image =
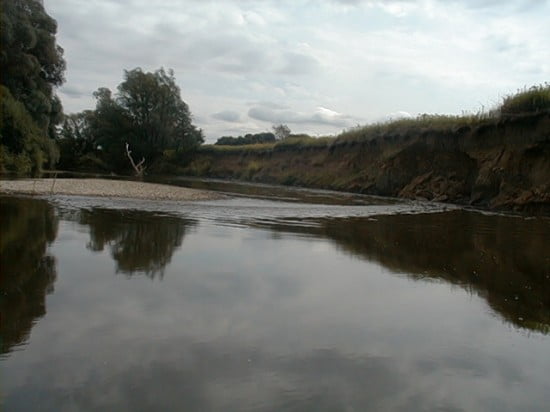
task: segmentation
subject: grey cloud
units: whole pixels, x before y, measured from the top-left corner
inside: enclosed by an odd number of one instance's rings
[[[185,46],[180,49],[180,54],[194,64],[204,64],[208,65],[212,68],[223,71],[236,72],[255,70],[265,65],[267,57],[260,45],[256,44],[244,36],[234,34],[219,36],[219,34],[210,33],[202,35],[198,37],[187,39]]]
[[[496,8],[501,9],[502,7],[511,6],[523,10],[529,9],[535,7],[548,5],[548,0],[513,0],[509,1],[495,0],[436,0],[437,3],[447,4],[451,3],[460,4],[473,9],[483,9]],[[422,3],[418,0],[330,0],[339,4],[351,6],[356,6],[362,4],[378,5],[383,4],[388,5],[392,4],[403,5],[407,4]]]
[[[284,63],[283,68],[278,71],[283,74],[295,75],[310,74],[317,70],[319,66],[319,62],[314,58],[310,56],[304,54],[296,53],[286,53],[284,57]]]
[[[210,117],[220,120],[228,122],[232,122],[235,123],[240,121],[240,116],[237,112],[229,110],[219,112],[215,113]]]
[[[314,113],[305,113],[288,110],[281,110],[273,109],[263,106],[256,106],[249,109],[248,116],[254,119],[272,123],[287,123],[302,124],[306,123],[313,124],[321,124],[342,127],[349,126],[352,122],[353,119],[349,116],[344,115],[321,108],[318,108]]]
[[[82,89],[77,87],[65,86],[64,86],[59,89],[59,93],[73,98],[77,98],[91,95],[91,91]]]
[[[270,109],[279,110],[289,109],[290,107],[286,105],[283,105],[278,103],[266,101],[261,101],[259,102],[249,102],[248,105],[251,106],[257,106]]]

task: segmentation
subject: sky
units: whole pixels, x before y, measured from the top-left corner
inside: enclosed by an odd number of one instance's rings
[[[307,133],[314,136],[332,135],[358,125],[425,113],[458,114],[489,109],[499,103],[503,97],[522,88],[550,81],[550,0],[220,0],[216,1],[202,0],[45,0],[45,9],[58,23],[57,43],[64,49],[67,63],[66,82],[58,91],[66,114],[96,107],[92,93],[100,87],[107,87],[114,91],[123,79],[123,71],[140,67],[144,70],[173,69],[183,100],[190,106],[194,124],[203,129],[208,144],[223,136],[269,131],[276,124],[287,124],[294,133]]]

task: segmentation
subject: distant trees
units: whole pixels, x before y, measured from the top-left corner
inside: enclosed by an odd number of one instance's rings
[[[235,137],[229,136],[223,136],[216,141],[215,145],[244,145],[266,143],[274,143],[278,140],[283,140],[289,137],[291,133],[290,129],[287,125],[282,124],[272,126],[273,132],[266,132],[254,134],[247,134],[244,136]]]
[[[275,142],[276,138],[274,134],[270,132],[262,132],[264,133],[250,134],[246,134],[243,138],[243,136],[236,137],[228,136],[224,136],[220,138],[216,141],[215,145],[245,145],[249,144],[270,143]]]
[[[47,14],[40,2],[32,0],[19,0],[17,1],[2,1],[0,12],[0,37],[1,41],[0,62],[2,69],[0,80],[0,169],[16,169],[22,172],[28,172],[32,169],[37,170],[47,163],[53,166],[58,158],[57,148],[53,140],[56,134],[56,126],[62,119],[62,104],[53,90],[64,82],[65,62],[63,58],[63,49],[57,45],[55,37],[57,29],[56,21]]]
[[[107,88],[100,88],[94,94],[97,101],[95,110],[83,112],[67,117],[63,125],[60,142],[62,154],[62,165],[67,167],[78,162],[73,158],[78,157],[90,166],[96,165],[113,171],[126,171],[130,165],[127,157],[126,144],[128,143],[135,160],[145,158],[147,165],[160,159],[169,151],[172,157],[180,157],[196,149],[204,140],[202,131],[192,124],[192,117],[188,106],[182,99],[172,71],[167,72],[162,68],[154,72],[144,72],[140,67],[136,69],[124,72],[124,80],[118,87],[115,95]]]

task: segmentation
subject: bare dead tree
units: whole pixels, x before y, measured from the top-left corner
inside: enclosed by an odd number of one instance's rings
[[[145,160],[144,156],[141,161],[137,164],[136,164],[131,155],[131,151],[129,149],[129,145],[130,144],[126,143],[126,153],[135,171],[136,175],[136,176],[141,177],[143,176],[143,173],[146,167],[144,166]]]

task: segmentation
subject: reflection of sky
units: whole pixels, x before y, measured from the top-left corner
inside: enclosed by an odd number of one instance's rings
[[[209,410],[351,409],[404,410],[542,410],[550,401],[548,337],[520,333],[493,316],[482,300],[446,283],[416,281],[390,273],[384,267],[343,254],[327,239],[292,235],[242,227],[217,226],[213,221],[203,221],[193,233],[188,233],[166,269],[163,280],[115,275],[116,266],[107,250],[94,254],[85,248],[90,236],[74,223],[60,222],[59,234],[51,252],[56,256],[58,273],[54,294],[47,297],[47,314],[32,330],[29,345],[2,361],[3,388],[7,410],[42,408],[56,410],[60,404],[76,410],[102,408],[113,410]]]

